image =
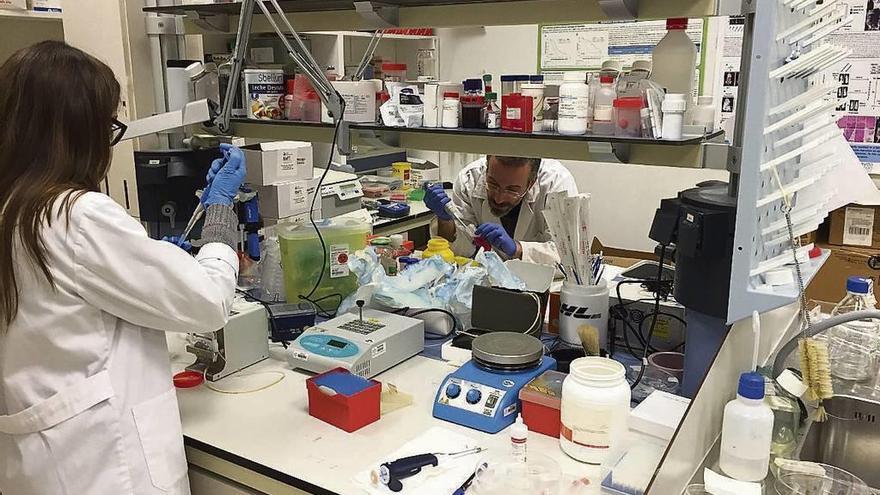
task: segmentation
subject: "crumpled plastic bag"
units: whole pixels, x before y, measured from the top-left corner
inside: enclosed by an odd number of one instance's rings
[[[526,286],[525,282],[515,275],[506,267],[498,254],[493,251],[485,251],[481,249],[475,257],[476,261],[485,268],[492,286],[509,289],[521,290],[525,290]]]
[[[483,266],[470,266],[456,267],[435,256],[405,269],[396,276],[387,276],[373,247],[369,247],[351,258],[348,263],[350,270],[357,276],[360,288],[340,305],[339,312],[343,313],[354,307],[357,300],[364,300],[369,305],[395,309],[408,308],[442,308],[457,314],[471,312],[473,286],[478,285],[493,285],[506,288],[525,289],[525,284],[508,270],[495,252],[480,253],[478,260]]]

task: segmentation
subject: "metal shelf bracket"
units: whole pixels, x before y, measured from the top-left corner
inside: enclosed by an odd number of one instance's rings
[[[355,1],[353,3],[357,14],[370,23],[370,25],[376,28],[386,28],[399,26],[399,7],[395,5],[391,5],[370,1]]]
[[[638,13],[638,0],[599,0],[599,5],[601,9],[609,19],[616,20],[632,20],[637,18]]]

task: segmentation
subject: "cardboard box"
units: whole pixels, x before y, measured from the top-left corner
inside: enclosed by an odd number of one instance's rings
[[[281,182],[285,182],[310,179],[313,175],[313,152],[311,143],[295,141],[279,141],[258,144],[243,147],[247,166],[246,182],[256,186],[265,186]]]
[[[62,0],[32,0],[32,9],[36,11],[43,11],[62,12]]]
[[[309,180],[293,181],[264,186],[254,187],[258,194],[261,216],[268,218],[281,219],[303,214],[309,211],[319,178]],[[321,202],[317,201],[315,205],[316,209],[320,208]]]
[[[829,234],[828,241],[830,245],[880,248],[880,206],[851,204],[831,212],[829,223]]]
[[[377,80],[365,80],[361,81],[331,81],[331,84],[340,95],[345,103],[343,118],[344,121],[359,123],[375,123],[377,118],[376,93],[382,89],[382,82]],[[332,123],[333,119],[329,114],[328,108],[322,103],[321,108],[323,123]]]
[[[27,0],[0,0],[0,10],[6,9],[11,10],[26,10],[28,7]]]
[[[872,248],[861,248],[820,245],[824,249],[831,249],[831,255],[820,271],[814,278],[807,288],[806,293],[808,299],[822,302],[835,303],[841,300],[846,294],[845,286],[848,276],[860,276],[874,279],[875,297],[880,297],[880,292],[877,287],[880,276],[880,251]]]

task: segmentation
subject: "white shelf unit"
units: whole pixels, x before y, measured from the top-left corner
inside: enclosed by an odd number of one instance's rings
[[[64,41],[62,14],[55,12],[39,12],[28,10],[22,10],[0,9],[0,65],[15,52],[19,49],[44,40],[53,40]]]
[[[52,22],[60,23],[62,20],[62,13],[58,12],[45,12],[25,10],[0,9],[0,19],[11,19],[29,21]]]

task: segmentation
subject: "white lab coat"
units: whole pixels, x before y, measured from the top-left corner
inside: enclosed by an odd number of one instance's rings
[[[577,195],[577,187],[573,176],[559,161],[551,159],[542,159],[537,180],[523,198],[513,238],[522,244],[522,260],[530,262],[553,265],[560,260],[555,245],[552,241],[542,210],[545,206],[547,194],[564,191],[571,195]],[[464,221],[475,226],[485,223],[501,223],[499,218],[492,213],[487,198],[486,180],[487,166],[486,158],[484,157],[463,168],[453,186],[452,201],[459,210]],[[459,256],[471,256],[475,250],[471,241],[458,234],[452,248]]]
[[[170,243],[149,239],[142,225],[107,196],[88,192],[73,204],[68,224],[61,215],[41,231],[57,288],[55,292],[19,249],[14,251],[19,298],[18,314],[5,332],[0,328],[0,491],[5,495],[53,495],[190,494],[180,420],[164,332],[209,332],[224,326],[231,306],[239,260],[231,248],[218,242],[206,245],[195,259]]]

